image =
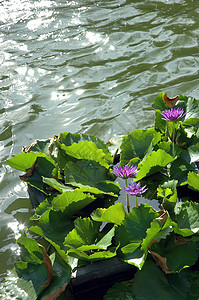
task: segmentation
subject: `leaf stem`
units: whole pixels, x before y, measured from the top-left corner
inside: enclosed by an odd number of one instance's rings
[[[138,208],[138,200],[136,194],[135,196],[136,204],[136,208]]]
[[[175,137],[176,133],[175,126],[175,122],[173,122],[173,128],[172,137],[172,141],[175,142]]]
[[[129,213],[130,211],[129,198],[129,196],[127,192],[126,193],[127,208],[127,212]],[[127,180],[127,178],[125,178],[125,183],[126,187],[128,187]]]

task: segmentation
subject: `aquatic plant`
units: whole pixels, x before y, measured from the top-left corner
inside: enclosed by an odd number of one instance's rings
[[[167,121],[174,121],[178,119],[183,117],[186,113],[183,114],[183,109],[178,107],[177,109],[173,108],[169,109],[171,110],[166,110],[160,114],[164,117],[163,119]]]
[[[75,290],[73,285],[74,275],[77,270],[86,266],[94,266],[95,262],[104,261],[114,264],[117,259],[136,268],[135,273],[130,273],[134,280],[119,281],[109,289],[104,297],[105,300],[111,300],[117,297],[133,299],[158,299],[164,296],[165,299],[198,299],[199,281],[198,263],[199,225],[199,176],[198,172],[199,150],[199,100],[180,95],[171,104],[163,92],[152,103],[155,110],[155,126],[147,129],[137,129],[122,137],[115,137],[107,143],[92,135],[66,132],[47,140],[36,141],[21,153],[9,159],[6,164],[25,173],[20,178],[27,183],[31,199],[35,207],[35,212],[29,220],[29,225],[17,241],[21,249],[21,255],[10,275],[6,278],[8,285],[14,275],[19,288],[25,291],[30,299],[44,299],[48,297],[58,298],[63,291],[68,299],[72,299]],[[156,200],[159,205],[159,212],[147,204],[136,205],[126,212],[121,199],[119,184],[115,182],[117,176],[123,178],[126,182],[125,190],[136,197],[142,195],[149,200]],[[133,178],[134,182],[127,187],[127,178]],[[176,104],[168,114],[168,108]],[[117,152],[117,162],[114,160]]]
[[[132,165],[123,165],[123,167],[122,167],[119,165],[115,166],[114,165],[112,172],[114,174],[118,177],[125,179],[126,188],[127,186],[128,188],[127,179],[130,178],[131,178],[137,175],[137,167]],[[129,199],[128,193],[126,193],[127,207],[127,211],[130,212],[130,208]]]
[[[146,192],[148,188],[146,188],[146,185],[142,187],[141,188],[140,182],[136,183],[135,181],[133,184],[129,184],[128,187],[124,187],[124,190],[129,194],[133,196],[135,196],[136,202],[136,207],[138,207],[138,202],[137,197],[139,197],[144,193]]]

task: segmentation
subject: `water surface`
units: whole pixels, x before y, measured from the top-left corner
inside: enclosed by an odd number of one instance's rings
[[[5,161],[11,156],[19,153],[23,145],[27,146],[36,139],[47,138],[64,131],[87,133],[94,134],[105,141],[117,134],[126,134],[137,128],[146,128],[154,124],[154,112],[151,107],[155,97],[161,92],[167,92],[168,96],[174,96],[179,93],[198,98],[199,90],[199,51],[198,42],[199,36],[198,1],[190,0],[158,0],[154,1],[106,0],[57,1],[47,0],[9,0],[0,2],[0,151],[0,263],[1,280],[17,258],[18,251],[15,241],[32,213],[32,208],[27,196],[26,186],[18,179],[21,173],[5,165]]]

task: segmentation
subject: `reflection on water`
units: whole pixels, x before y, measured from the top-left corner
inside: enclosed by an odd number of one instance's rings
[[[1,278],[5,275],[6,269],[12,266],[14,260],[11,248],[15,242],[16,235],[6,224],[25,224],[32,212],[25,185],[19,179],[20,172],[16,171],[5,165],[5,160],[11,156],[20,152],[23,145],[27,146],[37,138],[47,138],[64,131],[92,133],[106,141],[116,134],[125,134],[137,128],[145,128],[153,124],[154,114],[151,105],[155,96],[163,91],[174,97],[177,93],[198,97],[199,87],[198,69],[199,58],[198,41],[199,29],[198,16],[199,10],[197,1],[183,0],[164,0],[140,1],[121,0],[117,1],[100,0],[64,1],[8,0],[0,2],[0,151],[0,207],[1,219],[0,228],[3,235],[0,243],[1,265]]]

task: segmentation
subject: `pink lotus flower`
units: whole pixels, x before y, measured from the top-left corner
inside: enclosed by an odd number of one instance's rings
[[[132,165],[123,165],[123,166],[122,168],[119,164],[118,166],[114,166],[113,169],[112,173],[118,177],[125,179],[136,176],[137,174],[137,167]]]
[[[176,108],[178,109],[173,108],[170,110],[166,110],[160,114],[165,118],[161,118],[167,121],[174,121],[178,119],[178,118],[182,118],[186,113],[183,114],[183,109],[181,108]]]
[[[146,185],[142,187],[140,186],[140,182],[136,183],[135,181],[133,184],[129,184],[129,186],[128,187],[124,187],[124,190],[129,194],[133,196],[136,195],[134,196],[140,197],[141,195],[142,194],[148,190],[148,188],[146,188]]]

